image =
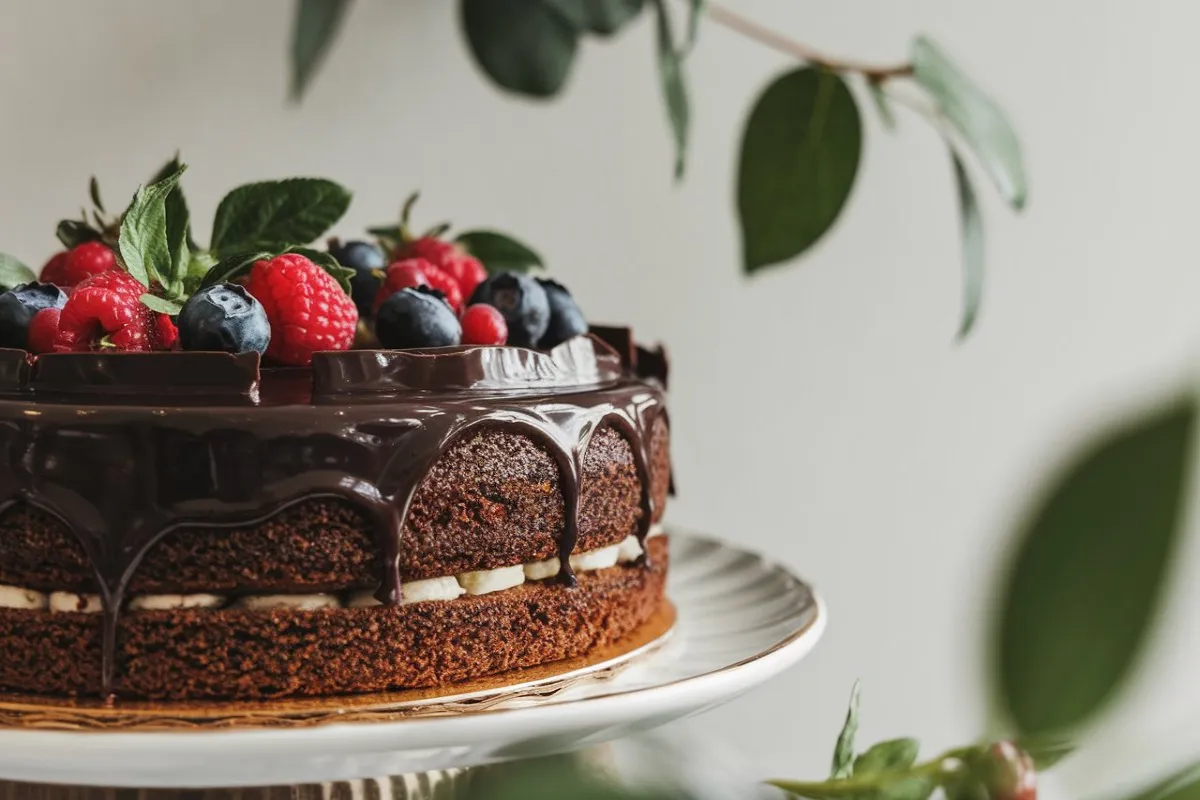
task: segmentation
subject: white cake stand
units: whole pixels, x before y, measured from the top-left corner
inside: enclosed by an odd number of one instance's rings
[[[348,710],[349,721],[339,721],[337,708],[320,723],[301,727],[197,728],[152,731],[0,729],[0,780],[93,786],[178,788],[276,786],[424,772],[574,751],[643,731],[726,702],[801,660],[819,640],[826,624],[826,610],[813,589],[786,569],[755,554],[707,538],[673,533],[668,591],[678,617],[665,642],[649,642],[633,654],[614,660],[603,680],[563,681],[548,688],[483,697],[461,696],[454,703],[434,702],[401,718],[365,720]]]

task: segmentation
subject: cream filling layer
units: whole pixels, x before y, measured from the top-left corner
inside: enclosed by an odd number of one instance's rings
[[[338,595],[325,593],[248,595],[230,602],[227,596],[206,593],[188,594],[139,595],[131,598],[128,605],[130,611],[233,608],[258,611],[287,610],[313,610],[344,607],[357,608],[379,605],[372,591],[359,591],[342,600]],[[458,575],[402,582],[402,605],[428,601],[449,601],[466,594],[477,596],[516,587],[527,581],[538,581],[556,577],[562,568],[558,557],[526,564],[462,573]],[[64,592],[45,593],[16,586],[0,585],[0,609],[47,610],[53,613],[101,613],[103,606],[99,595]],[[631,535],[617,544],[571,555],[572,570],[578,572],[594,571],[636,561],[643,553],[636,536]],[[652,526],[649,537],[663,533],[661,526]]]

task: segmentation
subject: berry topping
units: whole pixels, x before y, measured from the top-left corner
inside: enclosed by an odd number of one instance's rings
[[[493,306],[485,304],[477,304],[466,307],[461,319],[462,335],[462,343],[470,345],[502,345],[506,343],[508,330],[503,315]]]
[[[58,352],[85,351],[106,348],[131,351],[146,351],[163,347],[156,320],[158,316],[139,300],[145,288],[130,275],[122,271],[114,270],[98,274],[77,285],[62,308],[54,348]]]
[[[56,307],[41,309],[34,316],[29,325],[28,331],[27,348],[30,352],[37,354],[54,352],[54,345],[58,332],[61,309]]]
[[[414,258],[394,262],[387,268],[383,283],[376,295],[373,306],[375,311],[393,294],[403,288],[409,288],[419,286],[428,286],[429,282],[425,270],[434,268],[431,263],[422,259]]]
[[[487,273],[481,262],[462,249],[458,244],[430,236],[424,236],[401,246],[396,253],[397,258],[419,258],[424,259],[445,272],[457,282],[459,291],[463,297],[468,297],[474,292],[475,288],[487,278]],[[429,282],[437,288],[443,288],[431,278]],[[453,297],[447,292],[448,297]]]
[[[62,251],[52,256],[43,266],[39,276],[39,280],[46,283],[52,283],[61,286],[67,286],[66,264],[68,251]]]
[[[424,272],[430,286],[439,291],[444,295],[445,300],[456,314],[461,313],[463,306],[463,293],[457,281],[446,271],[431,264],[424,268]]]
[[[39,311],[50,309],[61,309],[67,300],[67,295],[58,287],[49,283],[25,283],[17,286],[0,294],[0,347],[20,349],[29,349],[28,340],[31,322]]]
[[[588,325],[581,310],[567,289],[562,285],[552,280],[538,278],[537,282],[545,291],[549,302],[550,312],[550,320],[548,328],[537,344],[542,348],[550,349],[575,336],[586,334],[588,330]]]
[[[366,317],[371,313],[373,301],[382,283],[379,275],[388,264],[382,249],[372,243],[361,241],[351,241],[340,243],[335,240],[330,243],[329,251],[340,264],[355,270],[355,274],[351,278],[352,296],[359,312],[360,317]]]
[[[471,304],[489,304],[498,309],[505,319],[508,329],[508,344],[529,347],[536,346],[546,332],[550,321],[550,307],[546,292],[533,278],[523,274],[512,272],[502,272],[490,277],[477,287],[471,298]]]
[[[265,352],[271,337],[271,328],[264,307],[242,286],[225,283],[208,287],[193,295],[182,308],[178,318],[180,344],[184,350],[199,350],[222,351],[233,353]]]
[[[449,306],[439,291],[426,287],[403,288],[390,296],[378,310],[376,321],[376,334],[383,347],[395,349],[438,347],[459,345],[462,335],[462,329],[456,314]]]
[[[63,254],[61,262],[56,263],[56,257],[51,259],[44,269],[44,273],[48,271],[53,276],[46,279],[61,286],[74,286],[97,274],[117,269],[117,265],[114,251],[101,242],[93,241],[80,244]]]
[[[271,259],[256,261],[245,287],[263,306],[270,325],[271,335],[266,355],[287,365],[310,365],[313,352],[348,349],[354,339],[358,316],[354,303],[331,275],[304,256],[294,253],[286,253]]]
[[[457,257],[442,265],[443,269],[457,280],[464,297],[470,297],[474,291],[488,276],[486,269],[478,259],[465,253],[460,253]]]

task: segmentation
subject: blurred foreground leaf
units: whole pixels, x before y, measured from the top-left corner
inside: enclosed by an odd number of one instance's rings
[[[461,23],[472,53],[480,67],[497,85],[507,90],[532,97],[545,98],[557,94],[565,84],[577,51],[579,33],[565,14],[548,0],[461,0],[460,11]]]
[[[334,41],[350,4],[350,0],[296,0],[290,50],[290,95],[292,100],[299,101],[317,72]]]

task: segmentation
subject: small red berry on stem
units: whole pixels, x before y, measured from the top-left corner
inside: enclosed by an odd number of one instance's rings
[[[499,310],[489,304],[475,304],[466,308],[461,318],[462,332],[462,343],[472,345],[503,345],[507,340],[508,331],[504,317]]]
[[[67,286],[66,263],[68,251],[62,251],[52,256],[43,266],[39,276],[40,281],[46,283],[52,283],[61,287]]]

